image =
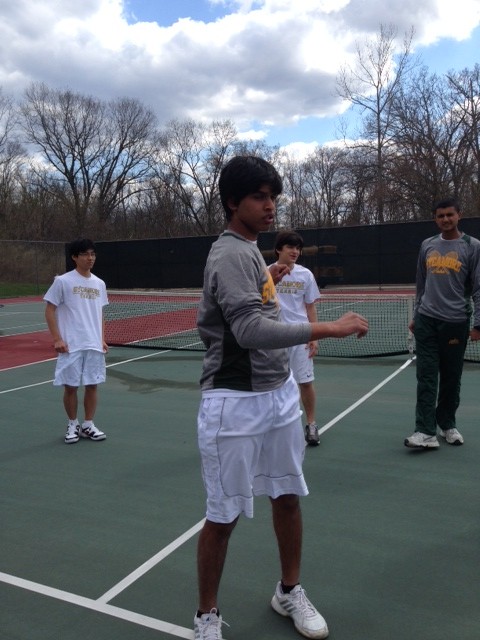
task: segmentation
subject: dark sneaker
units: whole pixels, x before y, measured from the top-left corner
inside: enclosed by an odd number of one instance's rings
[[[95,426],[92,422],[92,425],[88,427],[82,425],[79,432],[80,437],[84,438],[88,438],[94,441],[101,441],[106,439],[106,434],[95,427]]]
[[[195,640],[222,640],[222,629],[221,631],[222,624],[229,625],[222,620],[222,616],[218,614],[217,609],[213,608],[210,612],[199,616],[195,615],[194,620],[194,626]]]
[[[445,439],[447,443],[454,445],[460,445],[464,444],[464,438],[456,428],[454,428],[443,430],[438,427],[438,433],[441,437]]]
[[[296,585],[292,591],[288,594],[284,594],[281,589],[281,583],[279,582],[271,602],[272,608],[278,613],[283,616],[292,618],[295,627],[299,633],[308,638],[321,639],[327,638],[329,633],[326,621],[308,599],[304,590],[300,585]]]
[[[79,441],[80,435],[79,437],[80,425],[78,424],[74,425],[68,425],[64,440],[65,444],[75,443]]]
[[[408,438],[404,439],[404,446],[411,448],[423,449],[430,448],[439,448],[439,443],[437,438],[435,435],[431,436],[420,432],[415,432]]]
[[[305,430],[305,439],[308,445],[312,446],[316,446],[320,443],[317,423],[313,422],[306,425]]]

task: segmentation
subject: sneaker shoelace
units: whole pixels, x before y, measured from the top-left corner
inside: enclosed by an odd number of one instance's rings
[[[222,640],[221,628],[222,624],[228,627],[231,626],[218,616],[216,615],[215,611],[211,611],[209,616],[206,620],[202,620],[203,630],[203,640]]]
[[[296,593],[290,595],[295,601],[295,606],[305,614],[309,618],[313,618],[317,616],[317,612],[315,608],[312,604],[307,597],[304,589],[301,586]]]

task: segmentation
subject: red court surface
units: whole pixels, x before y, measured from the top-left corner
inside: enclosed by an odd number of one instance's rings
[[[48,331],[29,333],[0,337],[0,370],[3,370],[22,365],[34,363],[56,358],[56,354],[53,348],[52,339]]]
[[[54,350],[51,337],[47,331],[41,331],[0,337],[0,370],[4,370],[10,368],[57,358]],[[0,299],[0,305],[7,306],[23,303],[40,302],[44,299],[40,296],[29,296],[7,299]]]

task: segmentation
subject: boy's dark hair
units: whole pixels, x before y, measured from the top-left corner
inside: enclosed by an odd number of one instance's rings
[[[277,256],[282,248],[286,245],[297,247],[302,250],[304,246],[304,242],[302,236],[296,232],[292,230],[283,230],[278,233],[275,239],[274,249]]]
[[[77,257],[81,253],[92,250],[92,251],[96,251],[95,245],[93,241],[89,239],[85,238],[83,239],[77,239],[73,241],[69,244],[69,255]]]
[[[277,171],[272,164],[261,158],[256,156],[235,156],[223,166],[218,183],[222,205],[225,211],[227,220],[231,219],[232,213],[228,205],[228,200],[233,200],[234,204],[238,205],[243,198],[258,191],[263,185],[267,185],[271,188],[273,195],[277,196],[281,193],[283,187],[281,178]]]
[[[457,198],[453,197],[447,197],[437,202],[434,206],[432,210],[434,217],[437,209],[443,209],[453,207],[458,214],[461,211],[459,202]]]

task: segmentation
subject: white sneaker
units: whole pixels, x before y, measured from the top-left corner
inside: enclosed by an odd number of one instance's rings
[[[79,436],[80,426],[78,423],[75,425],[68,425],[64,440],[65,444],[75,443],[79,441]]]
[[[199,617],[195,614],[194,621],[194,626],[195,640],[222,640],[222,629],[221,631],[222,624],[229,625],[223,621],[222,616],[218,614],[217,609],[213,608],[209,613],[203,614]]]
[[[464,442],[464,438],[456,428],[452,428],[444,430],[438,428],[438,433],[441,437],[445,439],[447,443],[454,445],[462,445]]]
[[[295,627],[299,633],[308,638],[321,639],[327,638],[329,633],[326,621],[308,599],[304,590],[300,585],[296,585],[292,591],[288,594],[283,594],[280,581],[277,585],[275,593],[271,601],[272,608],[278,613],[283,616],[292,618]]]
[[[408,438],[404,439],[404,445],[407,447],[420,449],[421,448],[439,448],[439,443],[436,435],[430,436],[421,432],[415,432]]]
[[[95,427],[93,423],[89,426],[82,425],[79,431],[80,437],[84,438],[88,438],[94,441],[100,441],[106,439],[106,434]]]

